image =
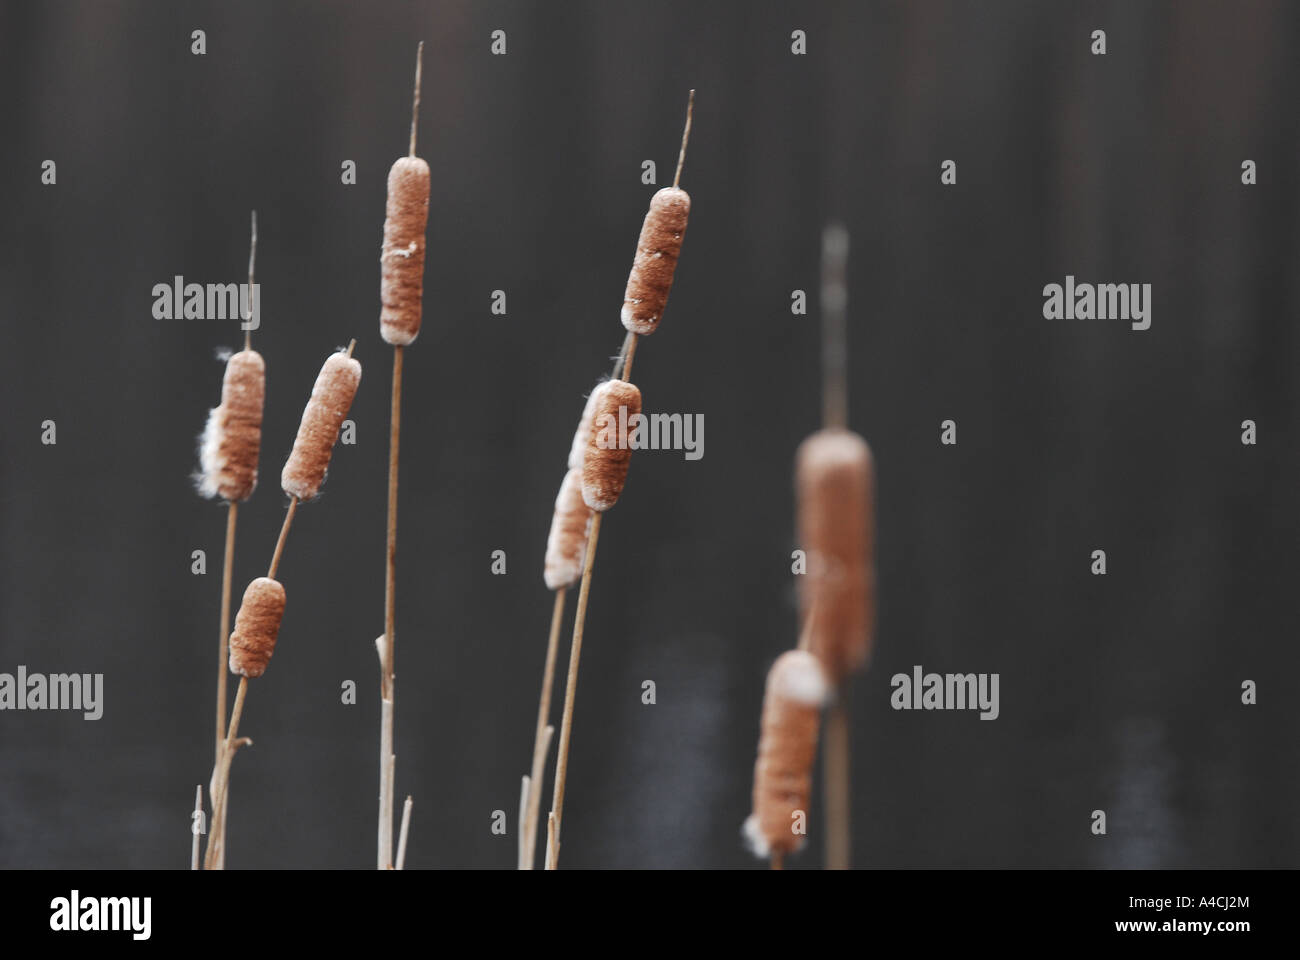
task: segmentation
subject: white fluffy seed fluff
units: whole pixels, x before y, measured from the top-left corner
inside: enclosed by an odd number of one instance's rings
[[[783,664],[783,668],[774,679],[773,691],[783,697],[808,706],[822,706],[827,703],[831,688],[825,673],[819,662],[813,657],[801,657]]]
[[[567,465],[569,470],[582,469],[591,432],[597,393],[594,389],[587,399],[582,416],[575,432],[572,443]]]
[[[210,499],[217,498],[219,491],[219,478],[225,466],[225,459],[221,454],[221,443],[223,438],[222,421],[224,414],[219,406],[210,409],[199,443],[199,457],[200,467],[195,479],[198,491],[202,497]]]
[[[768,841],[762,832],[758,818],[752,814],[742,823],[742,836],[747,847],[754,856],[761,859],[767,859],[770,855],[771,851]]]

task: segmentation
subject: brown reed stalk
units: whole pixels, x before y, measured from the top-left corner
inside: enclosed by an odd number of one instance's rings
[[[562,624],[567,588],[562,586],[556,590],[549,633],[538,712],[531,769],[528,782],[518,869],[533,870],[536,853],[536,839],[539,820],[545,762],[554,730],[549,722],[560,631]]]
[[[843,226],[831,225],[823,230],[821,291],[823,356],[823,428],[846,428],[848,419],[847,334],[847,263],[849,236]],[[846,702],[842,688],[829,705],[824,750],[823,783],[826,820],[824,860],[826,869],[845,870],[849,868],[851,857],[851,744]]]
[[[601,522],[602,512],[595,512],[592,518],[589,534],[572,640],[566,684],[549,830],[550,836],[546,853],[546,870],[558,869],[558,862],[564,798],[567,779],[568,759],[578,674],[592,573]]]
[[[403,808],[403,814],[401,822],[395,865],[395,870],[403,870],[405,861],[411,814],[413,806],[413,798],[408,795],[405,800]]]
[[[227,699],[228,650],[233,564],[239,501],[251,495],[255,487],[264,389],[264,367],[260,357],[251,351],[251,330],[245,329],[243,354],[230,358],[223,384],[222,404],[210,414],[201,449],[202,471],[199,486],[200,492],[209,495],[220,494],[227,507],[219,624],[217,686],[215,709],[214,767],[219,764],[224,746]],[[251,319],[257,243],[256,210],[250,214],[250,234],[248,280],[250,315],[243,320]],[[238,403],[237,430],[232,435],[230,413],[226,408],[228,401]],[[256,407],[255,426],[248,423],[249,401],[254,398]],[[233,469],[228,444],[233,445],[234,459]],[[217,837],[218,850],[222,847],[221,838]],[[208,463],[210,443],[212,456]]]
[[[681,146],[673,186],[660,191],[653,198],[639,239],[637,252],[627,286],[621,318],[627,331],[612,376],[629,384],[639,332],[646,336],[657,329],[672,281],[676,260],[684,233],[690,198],[678,186],[684,165],[692,122],[695,93],[693,88],[689,94]],[[595,509],[590,526],[572,638],[553,792],[552,809],[549,819],[545,869],[557,870],[562,837],[563,813],[574,705],[592,573],[601,524],[603,509]],[[640,295],[647,292],[653,296],[654,316],[642,316]],[[647,240],[665,244],[672,249],[649,253]],[[675,224],[675,235],[663,236],[666,223]],[[584,471],[584,500],[587,493]],[[663,195],[670,195],[661,206]]]
[[[282,488],[291,486],[300,493],[290,493],[289,503],[268,569],[266,580],[275,581],[287,539],[300,499],[314,497],[323,479],[337,434],[337,423],[332,424],[333,429],[326,450],[315,449],[322,443],[320,437],[312,437],[307,428],[307,422],[315,404],[326,398],[316,397],[315,389],[304,413],[304,421],[282,475]],[[245,672],[238,687],[220,760],[215,769],[210,787],[213,809],[213,825],[205,858],[204,869],[224,868],[224,834],[228,802],[229,774],[234,755],[239,746],[249,742],[246,738],[236,739],[247,693],[249,676]],[[345,416],[354,394],[348,393],[345,407],[339,411],[339,421]],[[352,338],[346,352],[346,358],[351,359],[357,341]],[[323,383],[324,372],[329,369],[332,358],[328,358],[317,383]],[[304,478],[302,467],[308,460],[310,468]]]
[[[418,334],[421,310],[424,230],[427,222],[428,166],[416,156],[416,149],[421,86],[423,41],[418,44],[413,90],[407,166],[399,159],[390,173],[388,214],[385,225],[385,257],[389,257],[390,227],[401,229],[413,218],[419,222],[418,259],[411,257],[412,249],[393,251],[402,258],[403,268],[395,273],[414,267],[414,290],[410,289],[412,277],[396,277],[390,294],[388,266],[383,273],[381,331],[394,350],[390,415],[390,445],[388,471],[385,578],[385,623],[384,644],[380,656],[381,686],[380,789],[377,831],[377,869],[393,869],[393,801],[396,759],[393,750],[395,710],[395,597],[398,488],[403,362],[403,350]],[[413,171],[418,180],[422,167],[424,203],[417,211],[395,207],[408,195],[395,177],[400,168],[404,176]]]

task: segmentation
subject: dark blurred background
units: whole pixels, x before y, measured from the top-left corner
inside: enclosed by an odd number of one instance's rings
[[[274,662],[252,687],[242,729],[256,740],[234,763],[230,867],[370,867],[373,863],[388,412],[391,351],[378,336],[378,260],[388,165],[406,151],[414,47],[426,40],[419,150],[433,168],[423,333],[406,357],[398,598],[397,791],[416,797],[408,867],[513,867],[519,780],[529,762],[550,601],[540,571],[553,500],[582,401],[623,338],[617,312],[646,202],[642,160],[671,181],[688,88],[699,90],[685,177],[694,210],[666,319],[635,360],[648,410],[705,414],[705,458],[641,452],[599,542],[566,803],[565,867],[742,867],[756,864],[742,849],[765,669],[795,638],[791,466],[795,445],[819,424],[818,256],[822,224],[839,218],[851,229],[851,420],[877,455],[880,618],[875,663],[853,682],[855,866],[1297,867],[1296,461],[1300,203],[1295,112],[1300,9],[1282,1],[1240,3],[243,3],[207,3],[8,3],[0,8],[0,303],[6,315],[0,398],[0,672],[103,672],[105,714],[0,713],[0,867],[187,867],[194,786],[209,780],[224,509],[194,495],[195,438],[220,392],[216,349],[239,344],[236,323],[152,318],[154,283],[243,280],[250,208],[257,208],[268,393],[259,491],[240,513],[234,593],[265,568],[284,510],[278,476],[320,362],[353,336],[365,373],[354,410],[357,445],[338,447],[323,497],[299,511],[281,570],[290,600]],[[890,675],[925,670],[1001,673],[1001,716],[890,710]],[[1065,278],[1153,284],[1153,326],[1139,333],[1122,320],[1044,320],[1042,286]],[[790,867],[821,864],[821,823],[814,815],[810,847]],[[791,290],[809,291],[809,315],[791,316]],[[958,446],[939,445],[941,420],[958,422]],[[1090,575],[1091,550],[1107,550],[1109,575]],[[1108,812],[1108,836],[1090,834],[1092,810]],[[507,55],[489,54],[492,30],[507,31]],[[492,290],[507,291],[508,315],[490,314]],[[1107,55],[1089,54],[1093,29],[1107,31]],[[192,550],[207,551],[208,575],[191,575]],[[1239,442],[1245,418],[1258,422],[1258,445]],[[42,160],[57,161],[57,185],[40,184]],[[507,811],[509,836],[490,833],[495,809]],[[1258,186],[1241,185],[1242,161],[1258,164]],[[793,29],[807,31],[808,54],[791,55]],[[57,421],[57,446],[39,442],[44,419]],[[1239,702],[1246,679],[1258,682],[1258,706]],[[957,185],[939,184],[946,159],[958,161]],[[192,30],[206,30],[207,54],[191,55]],[[340,704],[343,681],[357,682],[358,704]],[[356,161],[357,185],[340,183],[342,161]],[[657,682],[657,705],[641,704],[643,680]],[[495,549],[507,551],[507,575],[490,573]]]

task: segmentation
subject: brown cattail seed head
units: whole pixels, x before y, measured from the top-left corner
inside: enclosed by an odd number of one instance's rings
[[[403,347],[413,342],[419,333],[422,315],[422,294],[430,181],[429,167],[421,157],[401,157],[393,164],[388,177],[388,194],[381,262],[381,335],[387,343]]]
[[[259,577],[251,582],[246,588],[229,643],[229,667],[232,673],[255,679],[263,674],[273,653],[285,607],[286,597],[283,586],[277,581],[266,577]]]
[[[340,351],[330,356],[323,365],[304,411],[292,451],[282,471],[282,488],[285,493],[306,502],[316,496],[323,481],[341,425],[351,405],[361,377],[361,364]]]
[[[857,434],[842,428],[829,428],[810,435],[800,446],[796,460],[796,491],[799,546],[806,552],[807,573],[799,578],[802,616],[806,623],[813,616],[808,648],[820,658],[834,684],[838,685],[847,674],[863,666],[870,655],[875,612],[874,529],[874,488],[872,455],[865,441]]]
[[[657,328],[667,302],[690,211],[690,198],[686,191],[676,187],[668,187],[660,190],[653,196],[640,235],[636,252],[626,288],[621,320],[627,330],[640,335],[650,335]]]
[[[803,811],[805,821],[808,815],[812,771],[816,753],[820,713],[830,689],[818,658],[803,650],[792,650],[781,655],[769,670],[762,713],[758,755],[755,767],[751,817],[744,824],[744,833],[754,853],[764,858],[774,852],[789,853],[800,848],[804,836],[794,832],[796,811]]]
[[[630,439],[636,424],[629,429],[631,418],[641,412],[641,393],[634,384],[615,379],[600,384],[593,393],[592,421],[583,464],[582,496],[587,506],[596,511],[606,511],[616,503],[624,486],[631,455]]]
[[[250,349],[234,353],[229,359],[223,376],[221,405],[211,410],[200,442],[200,471],[198,482],[200,494],[209,498],[218,496],[230,502],[247,500],[256,486],[265,390],[265,364],[260,354]]]
[[[582,487],[583,470],[571,469],[566,473],[555,502],[555,509],[547,543],[544,571],[545,582],[550,591],[573,586],[581,577],[590,525],[593,513],[583,500]]]

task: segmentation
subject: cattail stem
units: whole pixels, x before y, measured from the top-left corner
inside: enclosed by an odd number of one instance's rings
[[[834,224],[824,228],[822,242],[821,308],[822,312],[823,428],[846,428],[848,419],[847,352],[847,264],[850,236],[843,226]],[[823,763],[824,808],[826,812],[825,869],[849,869],[851,830],[850,779],[850,737],[847,706],[842,688],[828,712]]]
[[[562,587],[556,590],[548,641],[539,705],[531,772],[531,784],[523,833],[523,850],[520,858],[519,869],[533,870],[536,853],[536,838],[539,819],[545,760],[554,728],[548,724],[550,713],[560,631],[562,626],[567,589]]]
[[[230,501],[228,507],[222,586],[222,603],[220,623],[217,705],[217,737],[214,760],[214,766],[220,764],[225,746],[226,731],[225,727],[227,703],[227,678],[230,670],[228,660],[228,640],[230,633],[230,612],[234,547],[236,536],[238,502]],[[224,817],[219,825],[215,821],[210,826],[218,851],[224,851]]]
[[[228,505],[222,580],[222,594],[219,633],[219,654],[216,705],[216,733],[214,753],[214,764],[219,763],[225,738],[225,728],[227,704],[228,649],[234,549],[236,534],[238,503],[232,500]]]
[[[250,251],[248,269],[248,300],[250,315],[244,320],[252,320],[251,314],[254,298],[253,287],[254,283],[257,242],[257,216],[254,209],[251,213],[250,238]],[[244,330],[244,350],[251,350],[251,328]]]
[[[577,607],[567,676],[552,806],[553,828],[553,840],[548,843],[546,869],[553,870],[558,867],[558,849],[562,834],[563,806],[567,776],[568,758],[579,666],[592,572],[603,513],[596,511],[592,516]]]
[[[377,831],[377,869],[393,869],[393,804],[395,773],[395,756],[393,752],[395,703],[394,674],[396,552],[401,399],[404,350],[400,342],[394,344],[390,415],[390,444],[388,470],[385,582],[385,622],[384,645],[381,657],[381,698],[380,795]],[[408,156],[415,159],[422,78],[423,40],[418,43],[412,97],[412,106]],[[417,295],[415,306],[415,326],[418,331],[419,299]],[[426,166],[426,197],[427,201],[427,170]]]
[[[622,368],[620,372],[619,378],[631,383],[631,373],[633,361],[638,341],[638,337],[635,333],[629,332],[623,353]]]
[[[378,833],[377,867],[383,870],[392,866],[392,842],[393,800],[391,786],[391,761],[394,731],[394,667],[396,550],[402,379],[404,349],[398,344],[394,349],[390,421],[390,444],[388,468],[388,501],[386,535],[385,612],[384,654],[382,660],[381,693],[383,708],[381,719],[381,792]]]
[[[385,697],[381,702],[381,738],[379,764],[380,786],[380,804],[377,834],[377,869],[383,870],[391,868],[392,842],[392,801],[390,772],[392,768],[393,701]]]
[[[422,76],[422,57],[424,42],[420,41],[417,48],[417,61],[414,80],[412,110],[409,144],[409,156],[414,157],[416,153],[416,147]]]
[[[231,716],[229,728],[220,763],[210,787],[210,795],[213,805],[213,814],[209,842],[205,857],[204,870],[214,869],[218,863],[218,852],[222,849],[226,806],[226,796],[230,766],[236,748],[235,741],[242,714],[248,686],[248,677],[242,677],[238,687]]]
[[[267,577],[274,580],[281,560],[288,532],[292,523],[298,503],[298,497],[291,496],[288,508],[286,513],[269,568]],[[244,687],[241,682],[241,692]]]
[[[693,114],[693,107],[695,95],[695,90],[691,89],[689,93],[687,113],[677,166],[673,183],[674,188],[678,186],[683,168],[690,134]]]
[[[839,696],[829,708],[825,728],[825,748],[823,762],[824,803],[826,818],[825,849],[825,869],[849,870],[851,851],[850,782],[850,746],[847,704],[842,690]]]
[[[403,870],[405,861],[410,820],[413,803],[412,797],[408,796],[405,800],[404,804],[395,863],[395,870]]]
[[[849,237],[847,230],[840,225],[830,225],[823,230],[822,248],[821,306],[822,320],[823,428],[846,428],[848,419],[847,380],[847,264]]]
[[[783,862],[784,854],[780,851],[775,851],[771,854],[770,863],[770,870],[777,871],[783,870]]]

